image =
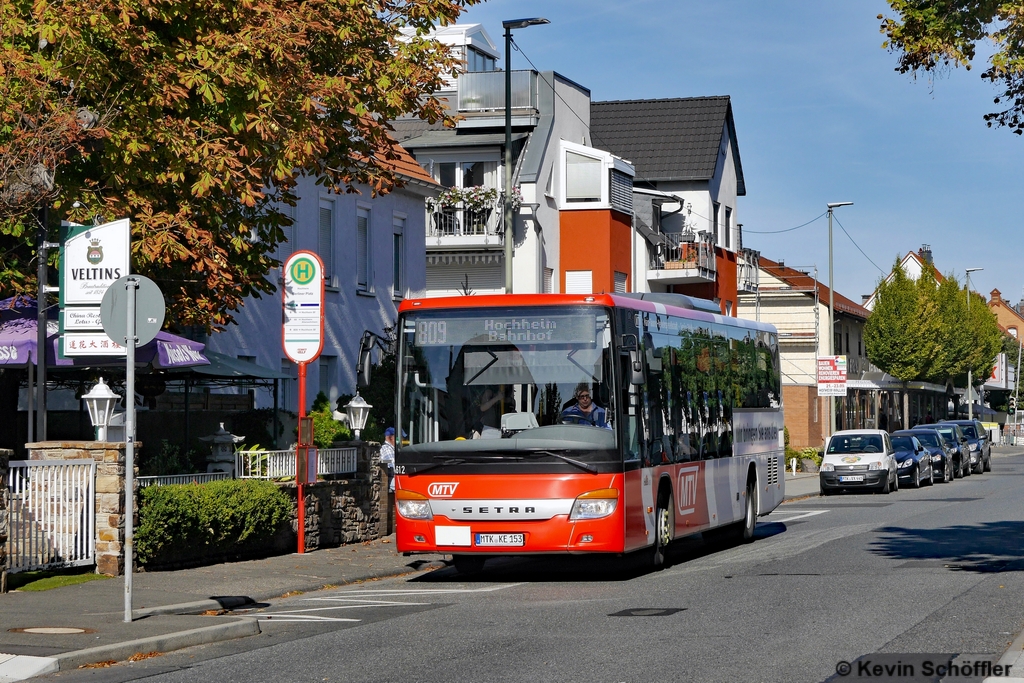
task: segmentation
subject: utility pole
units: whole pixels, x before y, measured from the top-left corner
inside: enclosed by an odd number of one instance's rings
[[[833,276],[834,272],[833,259],[833,246],[832,227],[833,209],[843,206],[853,205],[853,202],[837,202],[833,203],[827,203],[828,224],[829,260],[829,313],[828,328],[830,356],[836,356],[835,346],[834,291]],[[829,437],[835,432],[836,425],[834,396],[828,396],[829,424]]]
[[[969,364],[968,368],[967,387],[968,417],[969,420],[973,420],[973,369]],[[985,270],[979,266],[975,268],[969,268],[965,269],[966,279],[965,286],[967,297],[967,308],[968,326],[970,326],[970,273]]]

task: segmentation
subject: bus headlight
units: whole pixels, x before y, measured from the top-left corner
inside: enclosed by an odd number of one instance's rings
[[[575,499],[570,515],[570,520],[599,519],[610,515],[616,511],[619,493],[617,489],[612,488],[592,491],[580,495]]]
[[[398,511],[402,516],[408,519],[423,520],[432,520],[433,517],[428,498],[421,494],[404,490],[399,490],[395,492]]]

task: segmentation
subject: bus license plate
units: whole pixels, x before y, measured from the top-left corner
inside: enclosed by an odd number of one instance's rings
[[[864,475],[850,475],[848,476],[840,476],[839,479],[840,482],[864,482]]]
[[[475,546],[521,546],[525,545],[525,535],[521,533],[504,533],[500,534],[490,533],[477,533],[475,536]]]

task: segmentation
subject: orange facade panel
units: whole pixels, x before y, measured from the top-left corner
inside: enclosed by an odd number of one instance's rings
[[[591,271],[592,291],[596,293],[611,293],[615,291],[615,273],[622,273],[626,279],[626,291],[631,291],[631,221],[628,215],[609,209],[560,211],[560,252],[561,292],[566,290],[565,272],[570,271]]]

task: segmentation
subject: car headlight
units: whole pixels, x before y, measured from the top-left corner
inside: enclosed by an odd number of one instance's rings
[[[618,489],[611,488],[587,492],[578,496],[574,502],[570,515],[570,520],[598,519],[609,516],[616,510],[619,494]]]
[[[973,452],[979,450],[979,445],[975,443],[971,443],[973,444],[970,444],[970,450]]]
[[[421,494],[409,491],[399,490],[396,493],[396,501],[399,514],[408,519],[423,520],[432,520],[433,517],[428,498]]]
[[[883,469],[883,466],[881,462],[872,462],[874,463],[870,463],[868,468],[871,472],[872,471]]]
[[[910,459],[904,461],[899,464],[899,468],[903,469],[904,468],[908,468],[913,466],[914,464],[914,460]]]
[[[834,464],[830,463],[823,463],[820,468],[820,472],[831,472],[835,470]]]
[[[941,462],[942,460],[942,455],[940,454],[934,454],[936,455],[932,455],[932,461],[935,462]]]

